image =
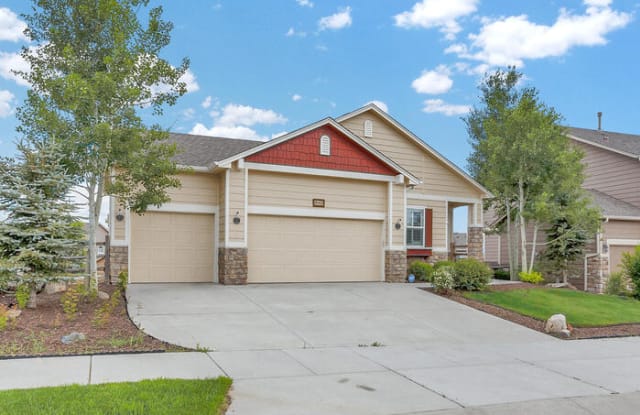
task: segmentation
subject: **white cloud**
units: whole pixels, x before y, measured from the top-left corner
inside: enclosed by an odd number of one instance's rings
[[[457,21],[457,19],[468,15],[476,11],[478,0],[422,0],[421,2],[415,3],[411,10],[399,14],[394,17],[396,26],[404,28],[422,27],[423,28],[432,28],[437,27],[449,39],[453,39],[457,33],[461,31],[461,27]]]
[[[424,105],[423,112],[428,113],[439,113],[448,116],[460,115],[467,114],[471,109],[471,107],[467,105],[461,105],[451,104],[447,103],[440,99],[431,99],[424,101]]]
[[[298,94],[293,94],[295,95],[292,95],[291,99],[295,102],[299,101],[303,98],[302,96]]]
[[[258,134],[254,129],[250,128],[255,125],[266,125],[283,124],[288,121],[283,115],[279,114],[272,110],[256,108],[250,106],[234,104],[228,104],[220,111],[215,110],[210,113],[214,120],[213,125],[210,129],[198,122],[192,129],[190,133],[194,134],[223,137],[248,139],[265,141],[270,138]]]
[[[296,0],[297,4],[303,7],[307,7],[312,8],[314,5],[314,3],[309,0]]]
[[[12,105],[15,98],[14,94],[7,90],[0,90],[0,118],[5,118],[12,114],[13,110]]]
[[[0,52],[0,76],[5,79],[15,81],[18,85],[29,86],[29,84],[26,80],[12,72],[12,70],[28,72],[30,71],[30,66],[27,61],[23,59],[19,53]]]
[[[195,109],[191,108],[188,108],[184,110],[183,109],[182,114],[184,119],[189,120],[193,119],[195,116]]]
[[[277,138],[281,136],[285,135],[289,132],[285,131],[282,131],[277,133],[271,134],[271,139]]]
[[[285,36],[289,37],[295,35],[295,31],[293,27],[290,27],[286,33],[285,32]]]
[[[27,27],[26,23],[19,19],[17,15],[11,10],[5,7],[0,7],[0,41],[10,41],[15,42],[28,40],[23,32]]]
[[[202,102],[201,104],[202,108],[207,109],[211,106],[212,101],[212,97],[211,96],[207,96]]]
[[[383,111],[386,112],[388,112],[388,107],[386,103],[382,101],[378,100],[373,100],[368,102],[364,105],[370,104],[370,103],[374,104]]]
[[[574,14],[565,9],[560,9],[558,18],[551,26],[531,22],[527,15],[510,16],[491,21],[484,21],[479,33],[469,35],[471,43],[464,48],[456,46],[448,49],[449,53],[455,53],[462,58],[477,60],[492,66],[503,66],[508,65],[523,66],[526,59],[539,59],[565,55],[572,47],[602,45],[607,43],[606,35],[610,32],[626,26],[632,19],[631,14],[613,10],[609,7],[610,1],[604,0],[587,0],[583,3],[587,6],[585,14]]]
[[[190,69],[187,69],[186,71],[179,79],[180,82],[184,82],[186,85],[187,93],[195,92],[199,90],[200,88],[195,75]]]
[[[423,71],[420,77],[419,77],[412,82],[412,87],[417,93],[432,94],[440,94],[448,92],[453,85],[453,81],[449,76],[451,71],[444,65],[440,65],[434,69],[436,70]]]
[[[323,17],[319,20],[318,25],[320,31],[327,30],[337,30],[345,28],[351,26],[352,22],[351,13],[351,7],[347,7],[332,15]]]

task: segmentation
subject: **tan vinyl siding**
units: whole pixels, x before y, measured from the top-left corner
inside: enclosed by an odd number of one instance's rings
[[[585,172],[586,176],[583,187],[589,189],[595,189],[619,199],[640,207],[640,162],[636,159],[618,154],[589,145],[573,141],[575,144],[585,152],[585,156],[583,160],[586,166]]]
[[[301,208],[312,208],[312,199],[317,198],[325,200],[325,208],[330,209],[387,212],[387,183],[304,175],[300,175],[253,171],[249,170],[249,206],[267,206]]]
[[[446,202],[442,201],[432,201],[413,199],[407,199],[407,206],[416,207],[424,207],[422,208],[432,209],[433,215],[433,219],[432,240],[433,246],[428,248],[435,248],[441,250],[447,248],[446,233],[447,211],[446,206]]]
[[[244,242],[244,227],[245,213],[245,186],[244,182],[245,178],[245,170],[243,169],[232,168],[229,173],[229,224],[229,241],[234,242]],[[233,223],[233,219],[237,214],[242,221],[238,224]]]
[[[428,153],[417,144],[413,142],[394,127],[378,116],[370,112],[366,112],[343,122],[342,125],[366,141],[377,149],[421,179],[423,183],[417,186],[414,191],[426,194],[448,196],[481,198],[480,192],[465,179],[456,172]],[[369,138],[363,137],[364,123],[367,119],[373,120],[373,137]]]
[[[405,220],[404,185],[397,185],[393,185],[392,212],[392,245],[397,246],[404,246],[406,237],[405,232],[406,232],[404,224]],[[402,219],[403,225],[399,230],[395,229],[395,223],[400,219]]]
[[[119,202],[116,197],[114,203],[115,212],[113,212],[113,222],[110,226],[110,230],[113,234],[113,240],[120,241],[124,241],[126,238],[126,219],[125,209],[121,207],[119,209],[118,204]],[[119,211],[120,210],[123,215],[125,215],[125,218],[121,221],[116,220],[115,218]]]
[[[498,264],[502,264],[502,255],[501,246],[500,235],[491,234],[493,235],[485,235],[485,261],[491,263]]]
[[[603,234],[606,239],[619,239],[640,240],[640,221],[629,221],[611,220],[603,224]]]
[[[622,261],[623,253],[627,253],[632,254],[635,248],[634,246],[615,245],[609,247],[609,259],[610,263],[609,265],[609,269],[611,273],[617,272],[621,272],[623,270],[622,265]]]
[[[219,226],[219,242],[224,245],[226,228],[225,223],[226,216],[225,207],[225,195],[226,171],[217,176],[218,187],[219,213],[217,218]]]
[[[210,174],[192,173],[182,173],[177,176],[181,183],[181,188],[170,188],[166,190],[169,195],[172,203],[196,204],[214,206],[218,205],[218,181],[216,177]]]

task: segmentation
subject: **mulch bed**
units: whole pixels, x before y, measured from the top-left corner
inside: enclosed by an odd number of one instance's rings
[[[498,317],[546,334],[545,329],[545,322],[498,306],[484,303],[464,297],[460,292],[455,291],[448,295],[437,294],[446,298]],[[600,327],[573,327],[569,338],[557,336],[559,338],[570,340],[580,339],[636,336],[640,336],[640,324],[622,324]],[[503,291],[526,288],[527,289],[537,289],[541,287],[526,283],[515,283],[511,284],[492,285],[488,289],[494,291]],[[425,288],[425,290],[435,293],[432,288]]]
[[[119,295],[119,301],[107,318],[100,324],[93,323],[96,312],[107,300],[79,301],[78,311],[74,318],[70,319],[65,315],[60,300],[63,293],[47,294],[43,292],[37,295],[37,309],[24,309],[16,319],[8,323],[6,328],[0,332],[0,359],[16,357],[62,355],[72,355],[135,352],[181,351],[186,349],[166,343],[145,334],[135,326],[129,318],[124,297],[116,291],[116,285],[100,284],[99,289],[111,295]],[[65,346],[61,341],[61,337],[74,332],[83,333],[87,338]],[[15,297],[11,294],[0,294],[0,304],[7,306],[15,302]]]

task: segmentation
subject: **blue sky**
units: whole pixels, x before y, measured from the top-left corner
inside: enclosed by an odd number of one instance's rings
[[[525,74],[527,83],[540,89],[541,98],[564,116],[567,125],[596,129],[596,113],[602,110],[604,129],[640,134],[640,85],[639,0],[530,1],[448,0],[371,1],[359,0],[329,1],[297,0],[257,1],[196,0],[159,2],[151,0],[151,5],[163,4],[166,18],[175,24],[172,43],[162,54],[177,65],[183,56],[191,59],[191,70],[185,79],[190,91],[174,107],[168,108],[162,118],[153,120],[173,131],[267,139],[325,117],[342,115],[372,100],[381,102],[391,115],[452,161],[464,168],[469,151],[462,115],[479,100],[477,86],[484,72],[513,63]],[[28,11],[29,1],[5,0],[0,6],[0,155],[14,154],[15,107],[21,103],[27,87],[15,81],[8,70],[22,65],[15,53],[26,43],[18,33],[22,23],[16,15]]]

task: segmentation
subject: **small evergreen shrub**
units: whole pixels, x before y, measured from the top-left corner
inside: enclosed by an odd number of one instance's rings
[[[83,284],[74,284],[69,286],[65,292],[61,296],[60,300],[62,307],[67,319],[71,320],[75,319],[76,315],[78,311],[78,306],[80,301],[82,297],[86,295],[86,290]]]
[[[125,293],[128,282],[128,272],[126,271],[121,271],[118,275],[118,279],[117,286],[121,293]]]
[[[8,319],[7,310],[3,304],[0,304],[0,331],[4,331],[7,325],[8,321]]]
[[[20,309],[24,309],[29,301],[31,293],[31,290],[28,284],[21,284],[17,287],[15,295],[17,304]]]
[[[434,270],[433,275],[433,284],[434,288],[437,293],[445,294],[449,292],[454,289],[455,285],[454,276],[454,269],[448,266],[444,266]]]
[[[432,281],[433,267],[431,264],[418,260],[411,263],[408,270],[408,274],[413,274],[416,278],[416,280],[421,281],[430,282]]]
[[[530,272],[521,272],[518,274],[521,281],[533,284],[539,284],[544,281],[544,279],[542,275],[538,272],[534,271]]]
[[[636,246],[633,253],[623,253],[622,260],[622,265],[625,275],[630,279],[633,284],[633,297],[640,299],[640,246]]]
[[[493,278],[501,280],[510,280],[510,272],[502,269],[495,269],[494,272]]]
[[[434,270],[443,267],[453,267],[455,263],[452,261],[447,260],[437,261],[434,265],[433,264]]]
[[[493,274],[492,270],[484,263],[478,260],[471,258],[457,260],[453,266],[455,282],[455,288],[458,289],[470,291],[475,291],[483,289],[489,282]]]
[[[625,276],[622,272],[615,272],[611,273],[608,279],[605,290],[606,294],[620,296],[629,294],[629,290],[627,288]]]

